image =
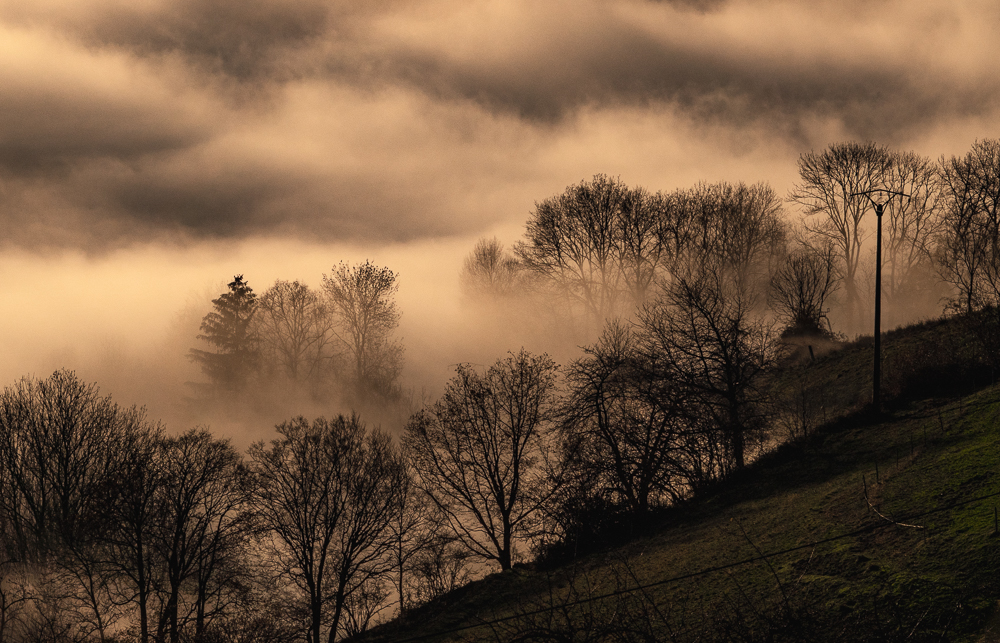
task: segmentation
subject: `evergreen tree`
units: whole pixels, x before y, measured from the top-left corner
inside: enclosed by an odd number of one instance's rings
[[[188,356],[200,364],[202,370],[217,388],[228,391],[242,390],[259,363],[259,343],[252,323],[257,307],[257,296],[240,274],[227,286],[230,290],[211,302],[215,309],[203,318],[198,339],[206,341],[216,348],[215,352],[191,348]]]

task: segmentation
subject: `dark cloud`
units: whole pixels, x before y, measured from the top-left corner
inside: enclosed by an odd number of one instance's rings
[[[81,163],[107,158],[129,161],[151,154],[158,154],[190,147],[205,140],[209,133],[195,123],[178,123],[168,114],[156,109],[90,105],[81,105],[68,100],[33,104],[8,95],[0,97],[0,176],[17,177],[63,177]]]
[[[284,63],[288,53],[305,46],[328,33],[328,20],[333,12],[331,3],[317,0],[245,0],[238,2],[230,0],[155,0],[136,4],[101,3],[85,4],[83,11],[61,10],[43,5],[35,7],[2,7],[9,20],[21,24],[47,24],[91,47],[115,47],[143,56],[179,55],[201,71],[228,76],[240,81],[252,81],[292,75],[296,72]]]
[[[777,3],[766,0],[573,0],[486,2],[446,0],[315,1],[311,0],[153,0],[132,4],[96,0],[19,2],[0,0],[0,210],[8,244],[61,244],[100,248],[159,238],[242,238],[256,234],[380,243],[476,233],[524,216],[533,202],[597,172],[630,173],[669,182],[703,167],[714,173],[692,179],[771,179],[767,175],[732,177],[717,169],[756,150],[778,167],[777,154],[794,173],[795,152],[853,137],[903,146],[948,123],[988,119],[997,109],[1000,85],[990,20],[973,9],[938,7],[933,3],[874,2]]]
[[[582,17],[540,25],[536,21],[549,16],[530,10],[507,23],[490,27],[497,32],[475,44],[473,36],[456,34],[455,48],[443,36],[438,40],[402,37],[397,44],[372,51],[366,59],[337,58],[329,67],[334,73],[348,78],[363,70],[358,82],[387,78],[408,83],[439,98],[469,100],[540,123],[560,123],[584,106],[644,105],[653,102],[670,102],[694,116],[739,127],[771,123],[785,135],[802,141],[804,121],[829,117],[840,119],[851,137],[899,140],[943,116],[981,114],[992,111],[1000,94],[1000,78],[989,73],[970,78],[955,78],[948,69],[927,69],[941,40],[929,37],[918,49],[924,34],[909,33],[890,23],[881,26],[903,40],[862,42],[848,32],[862,28],[850,5],[837,15],[822,3],[814,15],[798,16],[783,33],[772,28],[763,30],[758,40],[723,25],[741,16],[729,17],[722,2],[662,2],[662,12],[644,14],[665,24],[682,19],[693,31],[655,29],[616,14],[612,5],[598,6]],[[845,31],[841,51],[824,46],[839,29]],[[695,21],[678,9],[698,8],[705,16]],[[816,47],[809,46],[809,30],[824,30]],[[759,3],[762,8],[772,8],[761,19],[777,16],[773,3]],[[892,21],[892,6],[873,20]],[[798,46],[786,47],[773,39],[786,37]],[[759,25],[747,24],[744,28],[751,32]],[[564,3],[556,10],[571,11]]]

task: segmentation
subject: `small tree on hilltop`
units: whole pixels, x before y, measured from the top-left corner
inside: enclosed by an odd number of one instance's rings
[[[825,306],[828,300],[840,286],[835,265],[836,259],[831,248],[818,251],[807,250],[788,255],[772,277],[768,303],[786,326],[782,336],[822,336],[831,334]]]

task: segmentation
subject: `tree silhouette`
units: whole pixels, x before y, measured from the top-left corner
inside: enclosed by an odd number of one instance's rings
[[[406,427],[404,441],[423,488],[446,516],[451,529],[466,548],[483,559],[494,561],[503,569],[511,568],[515,542],[525,537],[538,509],[553,492],[547,482],[546,461],[554,428],[555,408],[556,366],[546,355],[535,356],[523,351],[497,362],[481,375],[468,365],[458,366],[441,399],[429,408],[414,415]]]
[[[786,227],[782,219],[781,203],[772,188],[765,183],[747,184],[716,183],[712,184],[700,184],[688,190],[678,190],[670,195],[668,209],[671,213],[671,274],[674,278],[688,274],[708,263],[726,270],[740,290],[758,290],[766,283],[770,261],[785,245]]]
[[[761,384],[761,377],[772,363],[774,346],[770,326],[752,316],[753,300],[744,293],[732,288],[723,271],[707,268],[701,275],[680,279],[669,287],[654,304],[645,308],[640,316],[645,353],[663,356],[663,380],[673,379],[683,389],[691,416],[699,418],[717,438],[716,442],[724,449],[723,471],[745,467],[749,440],[765,426],[766,413],[765,392]]]
[[[194,601],[195,640],[202,640],[213,610],[210,601],[220,570],[228,557],[232,556],[245,536],[249,518],[247,505],[248,487],[239,455],[228,441],[214,439],[206,429],[193,429],[179,436],[167,438],[161,442],[163,470],[160,478],[157,527],[152,543],[163,567],[166,599],[158,627],[158,639],[178,643],[183,624],[180,612],[183,586],[193,584]]]
[[[833,253],[830,249],[820,250],[805,249],[788,255],[772,276],[769,302],[781,321],[786,325],[783,336],[820,336],[829,334],[829,328],[824,328],[824,320],[828,323],[826,303],[839,286]]]
[[[805,226],[810,233],[822,241],[821,245],[831,244],[838,254],[838,266],[852,323],[860,323],[861,301],[859,266],[861,262],[863,244],[870,233],[864,222],[864,214],[870,210],[870,204],[863,192],[886,187],[885,180],[892,166],[892,154],[888,148],[871,143],[851,143],[833,144],[821,153],[812,152],[801,155],[798,163],[801,182],[795,186],[789,198],[803,207],[806,215]]]
[[[397,275],[388,268],[375,266],[369,260],[355,267],[341,261],[329,276],[323,275],[323,285],[330,313],[333,318],[333,329],[350,361],[353,383],[357,394],[363,398],[373,395],[391,397],[397,394],[396,383],[402,367],[403,348],[393,335],[399,321],[400,314],[394,298],[398,288]]]
[[[250,449],[251,468],[256,478],[254,505],[259,522],[273,537],[275,559],[281,564],[281,578],[294,584],[304,595],[308,619],[308,641],[319,643],[325,624],[329,642],[336,640],[347,600],[367,582],[392,569],[388,554],[395,541],[390,526],[397,508],[396,495],[402,485],[405,472],[400,457],[392,447],[389,436],[379,431],[368,431],[357,416],[339,416],[331,421],[320,417],[311,423],[301,416],[276,427],[280,437],[267,445],[258,441]]]
[[[236,275],[228,285],[229,291],[212,301],[215,310],[207,314],[202,321],[198,338],[207,342],[217,349],[213,352],[192,348],[189,352],[189,357],[200,365],[204,374],[208,376],[217,388],[224,391],[241,391],[259,365],[259,345],[253,322],[257,309],[257,297],[241,275]]]
[[[503,245],[496,237],[479,239],[473,250],[464,262],[460,277],[464,295],[473,298],[483,297],[494,300],[501,300],[512,295],[517,291],[521,267],[517,259],[506,252]]]
[[[297,281],[291,282],[278,280],[258,299],[256,320],[263,358],[291,382],[315,381],[321,379],[333,360],[332,335],[329,316],[319,294]]]
[[[661,370],[656,362],[664,357],[660,354],[643,352],[635,329],[618,321],[611,321],[596,344],[584,349],[585,355],[570,366],[567,375],[569,393],[564,402],[562,430],[575,451],[574,458],[585,488],[578,491],[591,496],[605,496],[612,504],[622,505],[641,515],[657,504],[675,501],[684,495],[690,482],[685,475],[688,470],[685,438],[689,431],[684,392],[673,377],[659,377]]]
[[[525,242],[519,242],[514,250],[525,268],[553,285],[576,306],[580,306],[591,322],[600,325],[606,318],[620,314],[642,303],[667,257],[665,244],[667,219],[664,199],[658,195],[651,195],[641,188],[630,188],[618,179],[596,174],[592,180],[568,187],[564,193],[537,203],[527,225]]]
[[[941,241],[938,252],[939,271],[943,278],[957,290],[954,306],[958,311],[971,312],[981,308],[1000,304],[1000,140],[988,139],[975,143],[965,156],[941,160],[941,181],[944,203]]]

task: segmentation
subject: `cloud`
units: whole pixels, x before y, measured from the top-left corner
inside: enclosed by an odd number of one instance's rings
[[[801,137],[804,120],[832,115],[842,121],[851,137],[899,139],[939,118],[992,110],[1000,91],[994,46],[984,42],[984,22],[995,21],[997,10],[986,6],[948,10],[926,3],[881,2],[868,7],[855,3],[747,2],[716,3],[693,12],[682,3],[567,1],[468,3],[457,9],[450,3],[435,3],[440,11],[414,10],[377,20],[368,59],[383,76],[397,78],[444,98],[463,98],[549,124],[565,119],[582,106],[669,102],[696,116],[745,128],[761,120],[780,125],[786,135]],[[336,70],[346,73],[365,66],[353,61]]]
[[[50,33],[5,28],[0,24],[0,86],[5,87],[0,97],[0,171],[17,176],[57,172],[81,159],[114,158],[128,161],[145,155],[188,147],[207,137],[210,129],[199,113],[204,110],[197,99],[178,95],[169,78],[157,78],[125,55],[83,50]]]
[[[261,235],[383,244],[515,230],[535,202],[602,171],[656,190],[707,180],[770,180],[787,184],[798,152],[847,138],[870,139],[902,147],[919,144],[935,157],[944,141],[987,136],[1000,96],[1000,76],[993,33],[998,10],[985,2],[942,7],[933,2],[803,2],[756,0],[650,2],[643,0],[385,0],[366,2],[303,0],[149,0],[128,3],[104,0],[0,2],[0,206],[6,245],[72,247],[99,252],[151,239],[181,244],[198,239],[238,239]]]
[[[139,2],[126,2],[86,0],[71,4],[41,0],[36,3],[3,2],[0,6],[0,15],[15,24],[46,25],[91,47],[120,49],[141,57],[176,55],[204,73],[225,75],[243,81],[286,77],[296,72],[285,64],[286,55],[329,33],[327,20],[336,12],[329,3],[316,0],[247,0],[240,2],[225,0],[147,0]]]

